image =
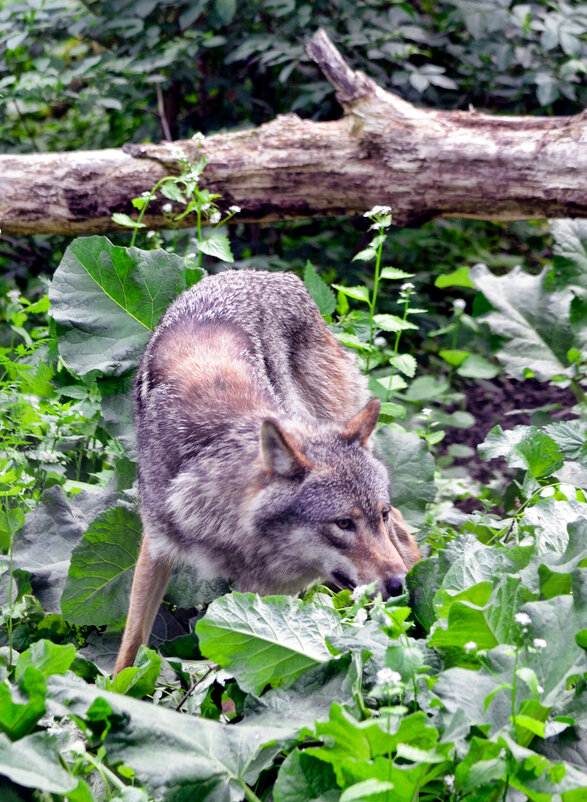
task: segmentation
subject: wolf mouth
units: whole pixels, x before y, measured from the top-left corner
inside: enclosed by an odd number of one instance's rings
[[[341,589],[347,589],[352,590],[356,587],[356,583],[351,580],[345,573],[339,571],[335,571],[331,574],[333,582]]]

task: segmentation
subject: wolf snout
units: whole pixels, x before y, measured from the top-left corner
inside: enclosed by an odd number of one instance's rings
[[[376,588],[381,593],[383,600],[401,595],[404,589],[405,574],[393,574],[386,577],[378,582]]]

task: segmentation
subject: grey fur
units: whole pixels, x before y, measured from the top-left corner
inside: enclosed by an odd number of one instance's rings
[[[381,544],[381,508],[389,508],[389,479],[384,465],[356,439],[343,436],[344,426],[368,401],[364,377],[329,332],[302,282],[293,275],[252,271],[231,271],[205,278],[177,299],[160,321],[146,349],[135,383],[135,409],[139,454],[139,486],[143,524],[155,559],[186,560],[193,563],[202,577],[222,576],[232,581],[237,589],[268,593],[294,593],[320,578],[352,586],[375,580],[386,597],[390,577],[401,580],[409,562],[390,542]],[[343,530],[335,523],[358,513],[363,537],[385,556],[370,570],[368,557],[355,558],[356,532]],[[211,350],[205,380],[198,382],[180,362],[179,352],[189,354],[190,342],[204,349],[209,340]],[[232,378],[232,365],[248,375],[246,382]],[[261,428],[266,433],[261,447]]]

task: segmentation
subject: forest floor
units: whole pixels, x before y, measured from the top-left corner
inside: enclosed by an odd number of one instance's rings
[[[546,422],[576,418],[572,411],[576,401],[571,391],[531,379],[520,381],[503,377],[490,380],[478,380],[464,383],[461,389],[466,397],[465,408],[475,419],[475,424],[465,429],[449,427],[441,444],[441,453],[445,454],[451,444],[467,445],[475,452],[470,457],[454,458],[453,465],[464,467],[472,478],[485,486],[498,474],[514,475],[503,458],[494,459],[489,462],[484,461],[477,455],[477,446],[483,443],[490,430],[498,423],[504,431],[518,425],[542,424]],[[463,512],[470,512],[470,503],[476,499],[467,499],[457,505]],[[481,508],[479,503],[475,508]]]

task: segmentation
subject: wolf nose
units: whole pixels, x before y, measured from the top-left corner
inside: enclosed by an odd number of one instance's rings
[[[388,597],[393,597],[401,595],[403,591],[403,583],[404,577],[395,575],[396,576],[387,577],[384,581],[384,586]]]

